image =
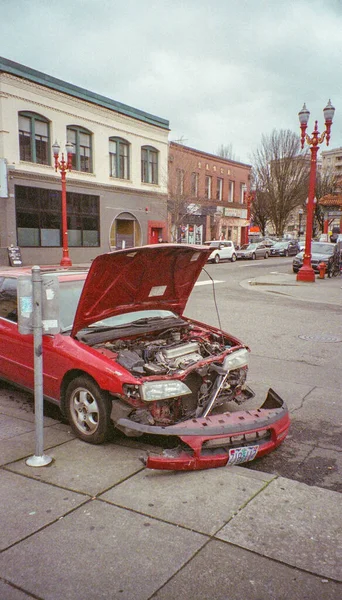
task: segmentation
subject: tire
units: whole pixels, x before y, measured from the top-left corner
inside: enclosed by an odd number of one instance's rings
[[[293,273],[298,273],[298,270],[300,269],[293,268]]]
[[[215,265],[216,263],[217,265],[220,261],[220,257],[219,254],[216,254],[214,258]]]
[[[251,258],[253,259],[251,260],[256,260],[256,255],[257,254],[253,253]]]
[[[269,255],[268,252],[266,252],[264,258],[264,259],[268,259]]]
[[[94,444],[102,444],[107,438],[111,429],[111,422],[110,418],[111,410],[111,402],[92,379],[86,376],[79,376],[70,382],[66,390],[65,401],[65,410],[71,427],[76,435],[84,441]]]
[[[235,262],[237,259],[237,257],[235,253],[234,252],[231,258],[231,262]]]

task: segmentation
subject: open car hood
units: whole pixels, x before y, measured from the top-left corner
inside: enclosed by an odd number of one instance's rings
[[[140,310],[157,309],[170,310],[178,314],[182,315],[191,292],[200,272],[212,250],[208,247],[179,244],[158,244],[116,251],[100,255],[93,260],[84,284],[76,312],[71,335],[75,336],[81,329],[103,319],[120,314]]]

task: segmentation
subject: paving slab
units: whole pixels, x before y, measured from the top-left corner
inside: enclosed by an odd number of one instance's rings
[[[154,596],[154,600],[194,599],[199,600],[317,600],[337,600],[342,592],[342,585],[287,566],[234,546],[213,540],[204,547]]]
[[[31,594],[29,595],[22,591],[0,580],[0,598],[3,600],[32,600],[32,596]]]
[[[29,432],[18,434],[12,437],[6,438],[0,441],[0,465],[4,465],[20,459],[34,455],[36,443],[35,436],[35,429],[34,425]],[[59,445],[74,439],[75,436],[67,425],[56,424],[53,426],[45,427],[43,435],[45,453],[52,447]],[[2,415],[0,421],[0,428],[1,430]],[[26,424],[30,427],[30,423]],[[50,456],[50,451],[48,453]]]
[[[6,466],[13,471],[52,484],[94,496],[104,491],[144,468],[140,459],[141,453],[139,449],[128,448],[111,443],[99,445],[99,446],[88,444],[78,439],[74,439],[68,443],[50,449],[48,453],[54,460],[52,464],[45,468],[33,468],[26,465],[25,461],[17,462]]]
[[[283,478],[279,478],[270,482],[265,490],[256,497],[225,526],[216,536],[220,539],[301,569],[342,582],[342,532],[341,528],[342,516],[341,497],[339,493],[310,486]]]
[[[2,553],[0,557],[0,568],[4,578],[45,600],[93,600],[98,598],[128,600],[146,600],[187,563],[190,559],[208,540],[205,536],[122,509],[98,500],[94,500],[17,545]]]
[[[187,473],[179,472],[169,472],[145,470],[103,494],[101,498],[120,506],[124,506],[141,513],[192,529],[196,531],[211,535],[223,526],[246,502],[263,488],[272,477],[264,473],[262,479],[252,478],[237,470],[232,470],[228,467]]]
[[[1,529],[0,548],[3,549],[17,542],[64,515],[86,501],[87,497],[42,483],[1,469],[0,474],[0,515]]]

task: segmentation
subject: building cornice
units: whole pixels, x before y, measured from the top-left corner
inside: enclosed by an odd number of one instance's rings
[[[199,157],[203,160],[204,159],[219,161],[227,166],[235,166],[233,165],[244,167],[251,169],[252,167],[251,165],[237,161],[229,159],[216,155],[210,154],[210,153],[179,144],[171,141],[169,144],[170,149],[174,148],[177,150],[183,151],[187,153],[195,155]]]
[[[73,178],[68,180],[67,184],[69,187],[86,188],[93,190],[102,190],[107,192],[110,191],[122,194],[137,194],[146,197],[154,197],[167,198],[167,194],[157,191],[151,191],[143,190],[131,187],[127,187],[123,188],[115,185],[99,183],[92,181],[87,181]],[[60,186],[61,184],[60,177],[44,174],[37,173],[33,174],[15,169],[9,169],[8,174],[10,178],[17,180],[25,180],[27,184],[42,183],[48,183],[55,186]]]
[[[145,122],[163,129],[169,130],[169,121],[135,108],[129,106],[88,90],[56,78],[5,58],[0,57],[0,71],[60,92],[68,95],[122,114],[137,120]]]

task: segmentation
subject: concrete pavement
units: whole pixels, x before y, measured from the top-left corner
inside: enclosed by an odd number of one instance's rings
[[[1,517],[0,558],[0,600],[21,600],[32,598],[45,600],[132,599],[260,600],[330,600],[342,597],[342,511],[341,494],[333,491],[241,467],[231,467],[191,473],[146,471],[139,459],[147,448],[142,442],[120,438],[102,446],[92,446],[75,439],[67,425],[49,417],[44,418],[44,451],[54,459],[50,466],[38,468],[28,467],[24,459],[33,454],[35,446],[34,418],[30,396],[0,383],[0,513]],[[342,278],[319,280],[312,284],[295,282],[295,276],[272,273],[268,277],[245,281],[242,285],[262,293],[283,293],[297,300],[330,303],[341,307]]]

